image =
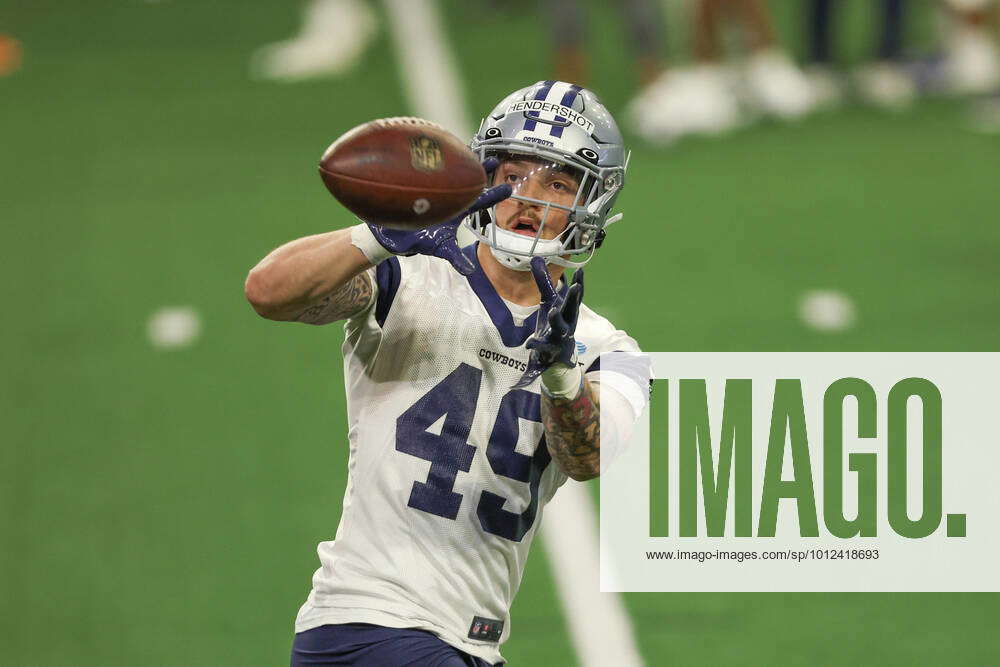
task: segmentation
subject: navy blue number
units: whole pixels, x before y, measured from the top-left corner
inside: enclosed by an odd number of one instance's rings
[[[486,531],[513,541],[520,541],[532,526],[538,508],[538,493],[541,476],[551,459],[543,435],[533,455],[529,456],[515,451],[519,432],[518,423],[519,418],[541,423],[540,401],[538,395],[522,389],[515,389],[505,395],[501,402],[498,414],[487,448],[487,457],[493,470],[497,474],[529,484],[530,498],[527,508],[520,514],[504,510],[505,498],[484,489],[477,510],[477,514],[482,528]]]
[[[467,443],[475,411],[482,375],[481,370],[462,363],[396,420],[396,449],[432,462],[426,482],[414,481],[408,503],[411,507],[453,520],[457,517],[463,496],[453,491],[458,470],[469,472],[476,449]],[[477,515],[484,531],[514,541],[520,541],[532,526],[537,512],[540,478],[551,460],[543,436],[532,457],[515,451],[519,433],[519,418],[541,423],[540,399],[537,394],[518,388],[503,396],[485,454],[495,474],[528,483],[530,496],[527,508],[520,514],[504,510],[505,498],[484,489],[477,508]],[[427,430],[444,417],[439,436]]]
[[[469,472],[476,448],[467,444],[477,401],[482,371],[463,363],[434,387],[398,418],[396,424],[396,449],[431,462],[427,482],[414,482],[408,502],[410,507],[450,519],[456,519],[463,495],[453,491],[458,470]],[[439,436],[427,430],[444,416]]]

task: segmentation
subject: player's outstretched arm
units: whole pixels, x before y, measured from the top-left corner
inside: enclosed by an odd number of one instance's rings
[[[511,186],[504,184],[484,191],[466,212],[452,221],[416,231],[404,231],[363,224],[350,228],[303,238],[286,244],[273,251],[250,271],[245,286],[245,295],[259,315],[272,320],[325,324],[349,317],[370,303],[373,289],[371,281],[365,270],[393,255],[425,254],[447,260],[461,273],[468,275],[474,271],[474,266],[458,247],[456,237],[457,226],[465,216],[491,206],[511,195]],[[496,166],[488,162],[483,165],[488,170]]]
[[[456,244],[456,233],[459,223],[466,216],[492,206],[511,195],[511,186],[503,184],[485,190],[468,209],[454,220],[417,231],[404,231],[363,224],[350,228],[298,239],[275,249],[250,271],[245,284],[246,297],[259,315],[272,320],[324,324],[350,317],[370,303],[373,291],[372,281],[365,270],[394,255],[424,254],[448,260],[461,274],[470,275],[475,267]],[[482,164],[488,173],[496,168],[496,158],[490,158]]]
[[[280,321],[297,321],[312,324],[326,324],[349,317],[369,304],[373,289],[369,275],[363,272],[372,265],[365,256],[351,241],[350,228],[302,238],[283,245],[271,252],[250,271],[245,284],[246,297],[258,314],[268,319]]]

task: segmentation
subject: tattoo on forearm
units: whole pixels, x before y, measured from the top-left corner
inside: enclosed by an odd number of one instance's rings
[[[363,308],[369,303],[372,293],[372,286],[370,278],[367,273],[360,273],[349,281],[306,309],[296,317],[296,321],[317,325],[323,325],[352,316]]]
[[[542,393],[541,410],[549,452],[558,462],[570,477],[580,480],[596,477],[600,470],[600,417],[598,385],[585,380],[579,395],[573,399],[552,398]]]

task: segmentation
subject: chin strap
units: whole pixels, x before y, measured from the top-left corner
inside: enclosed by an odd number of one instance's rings
[[[609,190],[596,199],[587,206],[587,211],[589,215],[596,216],[598,213],[612,197],[616,194],[617,190]]]
[[[476,214],[476,218],[470,221],[469,228],[480,228],[480,233],[490,240],[489,246],[496,259],[509,268],[520,271],[530,271],[530,258],[510,254],[494,244],[494,239],[504,238],[509,241],[508,248],[518,252],[529,252],[535,240],[499,228],[495,221],[495,208],[491,207]],[[585,210],[590,217],[596,216],[599,212],[616,193],[616,190],[609,190],[590,203]],[[536,253],[558,253],[563,249],[562,244],[554,239],[546,241],[539,241],[534,247]],[[624,214],[620,212],[606,219],[599,233],[599,239],[603,238],[602,232],[608,227],[622,220]],[[486,223],[482,224],[485,216]],[[577,252],[571,250],[567,253]]]
[[[552,255],[559,252],[562,248],[561,242],[555,239],[537,241],[533,238],[517,234],[500,228],[491,221],[482,234],[491,241],[490,248],[496,258],[504,265],[515,270],[524,271],[530,271],[530,264],[531,256],[512,255],[510,251],[526,253],[532,251],[533,246],[535,253]]]

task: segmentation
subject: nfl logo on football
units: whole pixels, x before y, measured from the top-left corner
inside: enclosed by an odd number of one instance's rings
[[[411,161],[413,167],[422,171],[438,171],[444,168],[444,162],[441,150],[437,141],[425,135],[421,135],[410,139]]]

